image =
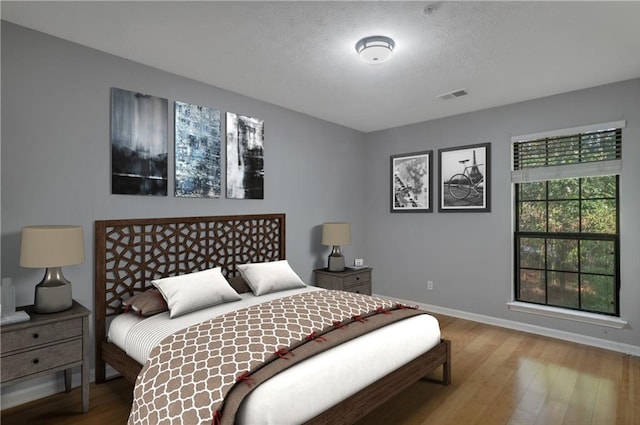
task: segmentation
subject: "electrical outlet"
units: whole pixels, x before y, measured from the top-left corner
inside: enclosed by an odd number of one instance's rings
[[[428,281],[427,284],[427,290],[432,291],[433,291],[434,287],[433,281]]]

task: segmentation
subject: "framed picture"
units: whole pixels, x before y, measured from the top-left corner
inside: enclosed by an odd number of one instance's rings
[[[219,198],[221,190],[221,119],[219,111],[206,107],[175,101],[175,197]]]
[[[391,212],[432,212],[432,178],[433,150],[395,155],[391,156]]]
[[[439,204],[438,211],[443,212],[490,212],[490,143],[478,144],[451,148],[439,149]]]
[[[226,197],[233,199],[264,199],[264,120],[243,116],[227,112],[226,117],[227,134],[226,159],[227,170],[226,179]]]
[[[111,87],[111,188],[112,194],[126,194],[167,196],[168,142],[168,100],[147,94],[139,93]]]

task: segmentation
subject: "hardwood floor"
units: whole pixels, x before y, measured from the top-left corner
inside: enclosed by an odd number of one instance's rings
[[[449,317],[437,316],[440,321],[443,335],[452,341],[452,384],[448,387],[423,381],[413,385],[389,402],[359,421],[356,425],[471,425],[475,424],[536,425],[640,425],[640,358]],[[46,425],[125,424],[128,416],[132,386],[122,379],[117,379],[105,384],[91,386],[90,412],[81,414],[79,389],[1,411],[1,425],[41,424]]]

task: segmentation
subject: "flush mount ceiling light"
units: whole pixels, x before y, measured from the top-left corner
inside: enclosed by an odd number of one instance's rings
[[[371,64],[378,64],[387,61],[391,56],[396,43],[391,38],[384,36],[371,36],[363,38],[356,43],[355,47],[362,61]]]

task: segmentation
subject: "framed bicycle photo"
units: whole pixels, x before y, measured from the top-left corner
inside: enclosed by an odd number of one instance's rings
[[[433,150],[405,154],[391,155],[391,212],[432,212],[432,176]]]
[[[450,148],[439,149],[439,201],[438,212],[490,212],[490,143],[472,145]]]

